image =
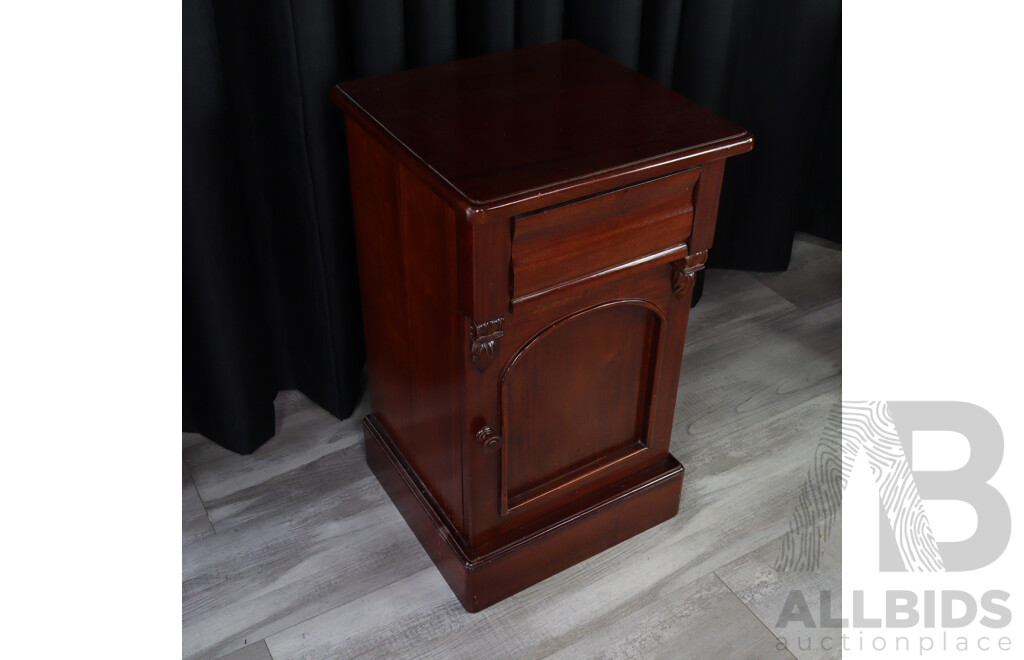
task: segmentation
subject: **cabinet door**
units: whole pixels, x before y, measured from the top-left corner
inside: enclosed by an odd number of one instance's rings
[[[497,419],[503,441],[496,467],[498,471],[497,525],[504,530],[567,504],[665,458],[667,454],[688,305],[671,294],[671,264],[661,264],[545,300],[533,300],[518,307],[506,323],[507,342],[497,379]]]
[[[476,369],[467,368],[468,471],[464,486],[473,520],[471,540],[475,543],[517,529],[521,531],[556,509],[566,515],[620,481],[667,458],[693,275],[707,253],[693,251],[692,239],[697,235],[700,170],[688,170],[516,216],[485,240],[463,241],[473,246],[474,282],[489,283],[479,289],[491,295],[466,299],[480,305],[497,299],[506,305],[504,310],[488,309],[480,318],[500,318],[493,333],[489,324],[471,323]],[[507,290],[508,298],[493,295]]]
[[[524,344],[508,364],[499,380],[500,418],[506,448],[502,459],[502,507],[507,512],[553,494],[576,481],[595,475],[605,468],[647,450],[650,435],[655,389],[665,325],[664,313],[648,301],[630,299],[605,302],[558,319]]]

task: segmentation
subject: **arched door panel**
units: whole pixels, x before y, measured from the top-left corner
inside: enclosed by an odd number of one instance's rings
[[[646,449],[650,428],[665,317],[657,307],[643,300],[617,300],[577,312],[558,321],[539,332],[515,354],[500,377],[501,418],[505,444],[502,457],[502,514],[548,497]]]

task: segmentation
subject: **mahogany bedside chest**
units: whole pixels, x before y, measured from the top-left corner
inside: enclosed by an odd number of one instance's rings
[[[363,423],[368,464],[466,609],[475,612],[676,515],[684,470],[668,450],[692,287],[711,246],[726,157],[752,149],[750,133],[573,40],[338,84],[331,96],[345,112],[372,410]]]

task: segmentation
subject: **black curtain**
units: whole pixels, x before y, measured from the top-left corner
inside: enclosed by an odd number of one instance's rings
[[[327,98],[335,82],[573,37],[753,131],[756,150],[729,162],[710,266],[779,271],[787,267],[794,233],[798,228],[839,241],[840,7],[838,0],[293,0],[185,0],[183,14],[183,425],[237,452],[250,453],[274,434],[273,400],[278,390],[296,388],[341,419],[351,414],[362,388],[363,351],[342,116]]]

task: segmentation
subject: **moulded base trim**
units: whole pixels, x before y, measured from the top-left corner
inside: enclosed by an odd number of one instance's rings
[[[684,469],[671,454],[664,460],[600,490],[544,518],[540,525],[529,525],[476,547],[470,546],[453,527],[376,418],[370,414],[363,421],[367,463],[466,610],[477,612],[631,537],[673,517],[678,511]]]

